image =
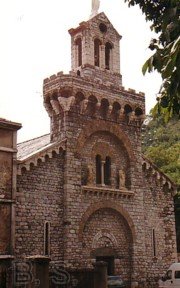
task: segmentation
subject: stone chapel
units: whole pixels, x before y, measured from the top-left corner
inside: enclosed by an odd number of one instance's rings
[[[43,85],[44,106],[50,118],[50,133],[16,145],[16,132],[22,125],[0,118],[0,257],[0,278],[3,282],[3,273],[13,260],[31,257],[49,257],[53,266],[63,261],[66,270],[81,271],[93,269],[93,263],[99,260],[108,262],[108,275],[119,275],[130,283],[142,283],[148,288],[147,281],[159,277],[170,264],[177,261],[175,225],[173,199],[175,188],[171,180],[165,175],[150,161],[141,154],[141,128],[145,114],[145,95],[132,89],[125,90],[122,84],[122,78],[120,70],[120,43],[121,37],[103,12],[69,30],[71,38],[71,71],[67,75],[60,72],[45,79]]]

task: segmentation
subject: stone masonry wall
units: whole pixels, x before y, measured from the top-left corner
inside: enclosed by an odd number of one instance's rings
[[[18,176],[17,183],[17,194],[16,217],[16,253],[17,257],[33,255],[44,255],[44,225],[47,220],[50,224],[50,256],[52,260],[62,260],[63,256],[63,204],[64,164],[64,155],[60,154],[60,155],[55,154],[50,160],[48,157],[44,163],[40,162],[37,167],[31,167],[30,171],[24,171],[21,176]]]
[[[91,119],[85,116],[79,117],[81,116],[69,112],[68,117],[66,115],[66,126],[68,138],[67,143],[67,159],[66,165],[67,169],[66,188],[66,216],[69,221],[69,225],[66,230],[65,251],[65,258],[73,268],[84,267],[86,262],[83,258],[83,243],[79,239],[79,227],[81,222],[83,222],[84,216],[87,210],[102,204],[109,206],[116,211],[124,210],[127,217],[126,220],[131,219],[135,228],[135,232],[133,236],[133,247],[134,251],[133,260],[134,269],[133,273],[133,277],[141,279],[146,277],[145,233],[144,219],[143,200],[142,176],[140,140],[138,129],[134,129],[134,127],[119,125],[109,121]],[[81,187],[81,174],[83,161],[87,151],[87,158],[90,152],[87,144],[89,140],[87,134],[85,133],[84,139],[81,135],[86,129],[91,135],[91,130],[94,131],[105,131],[118,136],[120,138],[127,137],[130,141],[126,141],[125,145],[130,157],[130,164],[125,157],[123,161],[126,161],[131,168],[131,189],[134,193],[134,196],[117,198],[115,194],[111,196],[107,195],[102,195],[95,193],[86,197]],[[92,136],[94,146],[98,141],[98,137]],[[115,155],[114,159],[121,159],[121,152],[119,155]],[[112,137],[110,142],[111,146],[115,145]],[[115,151],[121,148],[121,146],[117,146]],[[97,229],[101,225],[101,221],[99,221]],[[136,156],[132,156],[136,153]]]
[[[146,246],[147,264],[149,268],[148,271],[148,277],[152,279],[155,275],[158,279],[159,275],[164,275],[165,272],[172,263],[177,261],[176,256],[176,242],[175,229],[174,208],[174,204],[172,195],[172,191],[165,186],[163,188],[163,183],[150,173],[144,172],[144,184],[143,184],[146,189],[144,189],[144,206],[145,232],[146,236],[145,240]],[[153,228],[154,230],[154,240],[153,237]]]
[[[97,38],[101,41],[101,48],[100,52],[101,56],[101,63],[100,67],[105,69],[105,46],[106,42],[113,43],[112,64],[111,70],[115,73],[120,73],[120,58],[119,45],[119,41],[121,37],[114,28],[107,18],[104,13],[100,13],[98,16],[91,19],[86,23],[86,28],[82,26],[84,23],[78,27],[78,33],[76,33],[75,37],[72,37],[72,45],[71,49],[73,53],[71,54],[72,71],[79,67],[76,66],[77,62],[76,59],[77,55],[75,47],[75,40],[79,38],[83,38],[82,49],[82,64],[89,64],[94,66],[94,39]],[[99,28],[100,22],[106,25],[107,29],[107,33],[102,33]],[[70,29],[69,31],[72,36],[75,33],[76,29]]]
[[[51,141],[53,142],[66,139],[66,152],[64,180],[64,261],[68,268],[78,270],[88,268],[92,268],[98,251],[105,254],[98,256],[107,256],[106,253],[112,253],[115,258],[115,274],[122,274],[124,278],[138,283],[147,288],[149,279],[153,279],[159,276],[163,270],[175,257],[175,237],[172,195],[162,190],[164,183],[158,184],[142,170],[141,137],[141,126],[143,122],[145,113],[145,102],[144,93],[138,93],[132,89],[125,90],[123,86],[120,71],[119,43],[120,37],[103,12],[95,17],[85,22],[81,22],[77,28],[68,30],[71,36],[71,54],[72,70],[68,76],[60,72],[44,80],[43,92],[44,96],[44,105],[51,119]],[[106,186],[102,176],[101,184],[96,184],[96,155],[101,155],[101,159],[99,175],[103,175],[105,160],[107,156],[111,158],[111,181]],[[98,48],[94,43],[94,39],[100,39],[100,52],[95,55]],[[125,177],[125,184],[122,188],[120,180],[122,175],[120,169],[122,169]],[[82,65],[78,67],[79,63],[78,58],[82,56]],[[82,42],[82,52],[79,46]],[[160,176],[162,183],[164,178]]]
[[[69,266],[75,269],[82,267],[91,267],[92,259],[89,258],[93,249],[93,238],[89,237],[88,248],[84,246],[83,237],[83,232],[92,213],[96,213],[96,208],[98,217],[94,221],[93,231],[98,231],[99,227],[106,229],[110,232],[108,221],[102,221],[103,217],[99,212],[101,208],[110,209],[119,213],[119,217],[123,216],[127,225],[133,236],[133,252],[131,252],[133,266],[131,275],[134,280],[145,283],[147,279],[159,276],[163,271],[163,266],[167,266],[171,260],[162,255],[167,255],[169,249],[169,255],[173,255],[171,245],[175,243],[175,235],[172,208],[172,195],[165,196],[161,186],[156,183],[152,184],[152,181],[145,180],[142,170],[141,145],[141,140],[139,128],[131,125],[123,125],[112,122],[79,115],[74,113],[68,112],[66,115],[66,129],[67,141],[66,176],[65,195],[66,217],[68,221],[65,234],[65,259]],[[88,165],[93,158],[95,148],[100,149],[102,143],[102,154],[109,146],[110,154],[113,153],[112,159],[115,171],[121,166],[126,167],[131,171],[130,176],[131,186],[127,188],[135,194],[129,196],[119,196],[117,191],[109,193],[102,193],[103,186],[100,193],[95,185],[94,191],[92,188],[84,190],[81,175],[84,163]],[[152,222],[160,225],[157,234],[157,245],[161,247],[157,255],[158,260],[154,261],[152,253]],[[167,208],[162,208],[162,203],[154,200],[151,190],[152,185],[156,194],[160,193],[166,204]],[[122,270],[122,265],[117,258],[115,261],[115,274]],[[117,229],[112,224],[112,230]],[[118,180],[112,179],[113,184]],[[81,232],[79,227],[84,227]],[[169,216],[170,222],[166,222]],[[160,227],[162,223],[165,228]],[[130,237],[130,232],[126,234]],[[152,269],[148,266],[151,265]]]

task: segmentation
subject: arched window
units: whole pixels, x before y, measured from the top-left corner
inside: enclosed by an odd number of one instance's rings
[[[108,70],[110,70],[110,61],[111,51],[113,47],[112,47],[111,43],[107,42],[105,46],[105,68]]]
[[[96,157],[96,184],[102,184],[102,175],[101,170],[102,172],[101,167],[101,157],[102,156],[98,155]]]
[[[94,42],[94,65],[99,67],[100,65],[100,49],[101,41],[99,39],[95,39]]]
[[[108,156],[107,156],[105,161],[104,168],[104,184],[106,185],[110,185],[111,183],[111,158]]]
[[[77,59],[78,57],[77,62],[78,67],[82,65],[82,42],[81,38],[78,38],[75,43],[77,46]]]

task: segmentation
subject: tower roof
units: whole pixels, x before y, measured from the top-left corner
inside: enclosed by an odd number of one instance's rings
[[[98,20],[100,24],[101,22],[108,26],[108,28],[111,28],[111,32],[112,31],[116,34],[119,39],[123,38],[122,37],[117,31],[112,24],[104,12],[102,12],[98,14],[86,21],[81,22],[80,21],[79,26],[75,27],[77,28],[72,28],[68,30],[71,36],[75,35],[76,34],[81,31],[88,29],[95,23],[96,23]]]

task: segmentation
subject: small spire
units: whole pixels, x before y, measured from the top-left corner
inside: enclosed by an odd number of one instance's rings
[[[100,0],[92,0],[92,6],[90,18],[92,18],[98,14],[98,12],[100,5]]]

